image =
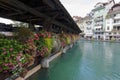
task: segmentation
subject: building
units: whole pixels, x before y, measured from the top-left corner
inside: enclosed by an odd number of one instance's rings
[[[113,5],[114,5],[114,1],[113,0],[109,0],[111,1],[104,3],[100,2],[95,5],[94,7],[96,7],[91,11],[94,13],[93,18],[93,27],[94,25],[93,32],[93,37],[96,39],[105,39],[104,33],[106,24],[106,16],[109,11],[109,8],[110,10]]]
[[[73,16],[73,20],[75,21],[82,32],[80,33],[82,37],[83,35],[83,38],[85,34],[84,31],[84,19],[82,17],[78,16]]]
[[[84,38],[91,39],[92,39],[93,35],[93,30],[92,32],[93,26],[93,20],[92,22],[93,19],[91,15],[87,15],[86,17],[82,18],[78,16],[73,16],[74,21],[75,21],[81,30],[82,31],[81,35],[84,35]]]
[[[118,3],[114,5],[109,11],[107,16],[106,17],[106,24],[105,35],[105,39],[112,40],[110,39],[116,40],[120,40],[120,3]]]
[[[84,27],[82,26],[83,20],[83,18],[78,16],[73,16],[73,19],[77,24],[81,30],[83,33],[84,31]]]
[[[93,28],[93,25],[92,16],[89,15],[83,18],[83,23],[82,24],[84,28],[84,37],[88,39],[92,39],[93,35],[93,30],[92,32]],[[82,27],[82,26],[81,25],[81,27]]]
[[[76,16],[73,17],[73,18],[79,27],[82,30],[82,34],[84,34],[84,37],[89,39],[93,38],[99,40],[99,39],[102,40],[110,40],[112,39],[119,40],[119,36],[120,30],[119,32],[120,26],[119,28],[120,24],[120,3],[115,4],[114,0],[108,0],[108,2],[104,3],[100,2],[95,5],[93,10],[85,17],[83,18]]]

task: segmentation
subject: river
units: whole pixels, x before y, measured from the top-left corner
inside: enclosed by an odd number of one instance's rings
[[[69,49],[65,54],[63,54],[50,63],[50,68],[48,69],[42,69],[33,75],[28,79],[26,80],[120,80],[120,43],[106,42],[102,42],[94,41],[96,42],[90,41],[78,41],[77,44],[75,44],[73,48]]]

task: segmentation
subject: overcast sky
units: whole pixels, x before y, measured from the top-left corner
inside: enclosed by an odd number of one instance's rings
[[[71,15],[72,16],[79,16],[83,17],[93,9],[95,4],[99,2],[107,2],[110,0],[60,0],[61,2]],[[115,0],[116,3],[120,2],[120,0]]]
[[[109,0],[60,0],[61,2],[67,10],[71,15],[72,16],[79,16],[83,17],[93,9],[95,4],[99,2],[106,2]],[[0,22],[9,24],[13,22],[10,20],[5,19],[1,18],[0,17]],[[120,0],[115,0],[116,3],[120,2]]]

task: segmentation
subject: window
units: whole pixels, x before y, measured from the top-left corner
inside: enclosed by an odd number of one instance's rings
[[[114,14],[114,18],[116,15],[117,14]]]
[[[109,30],[109,26],[108,25],[107,30]]]
[[[117,29],[115,30],[120,30],[120,26],[117,26],[113,28]]]
[[[116,20],[114,20],[114,23],[116,23]]]

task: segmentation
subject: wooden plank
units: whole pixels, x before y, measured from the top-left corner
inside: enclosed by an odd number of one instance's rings
[[[21,77],[19,77],[15,80],[25,80],[35,73],[39,70],[41,69],[41,65],[37,65],[39,66],[34,67],[32,70],[28,71],[27,75],[23,78]]]

